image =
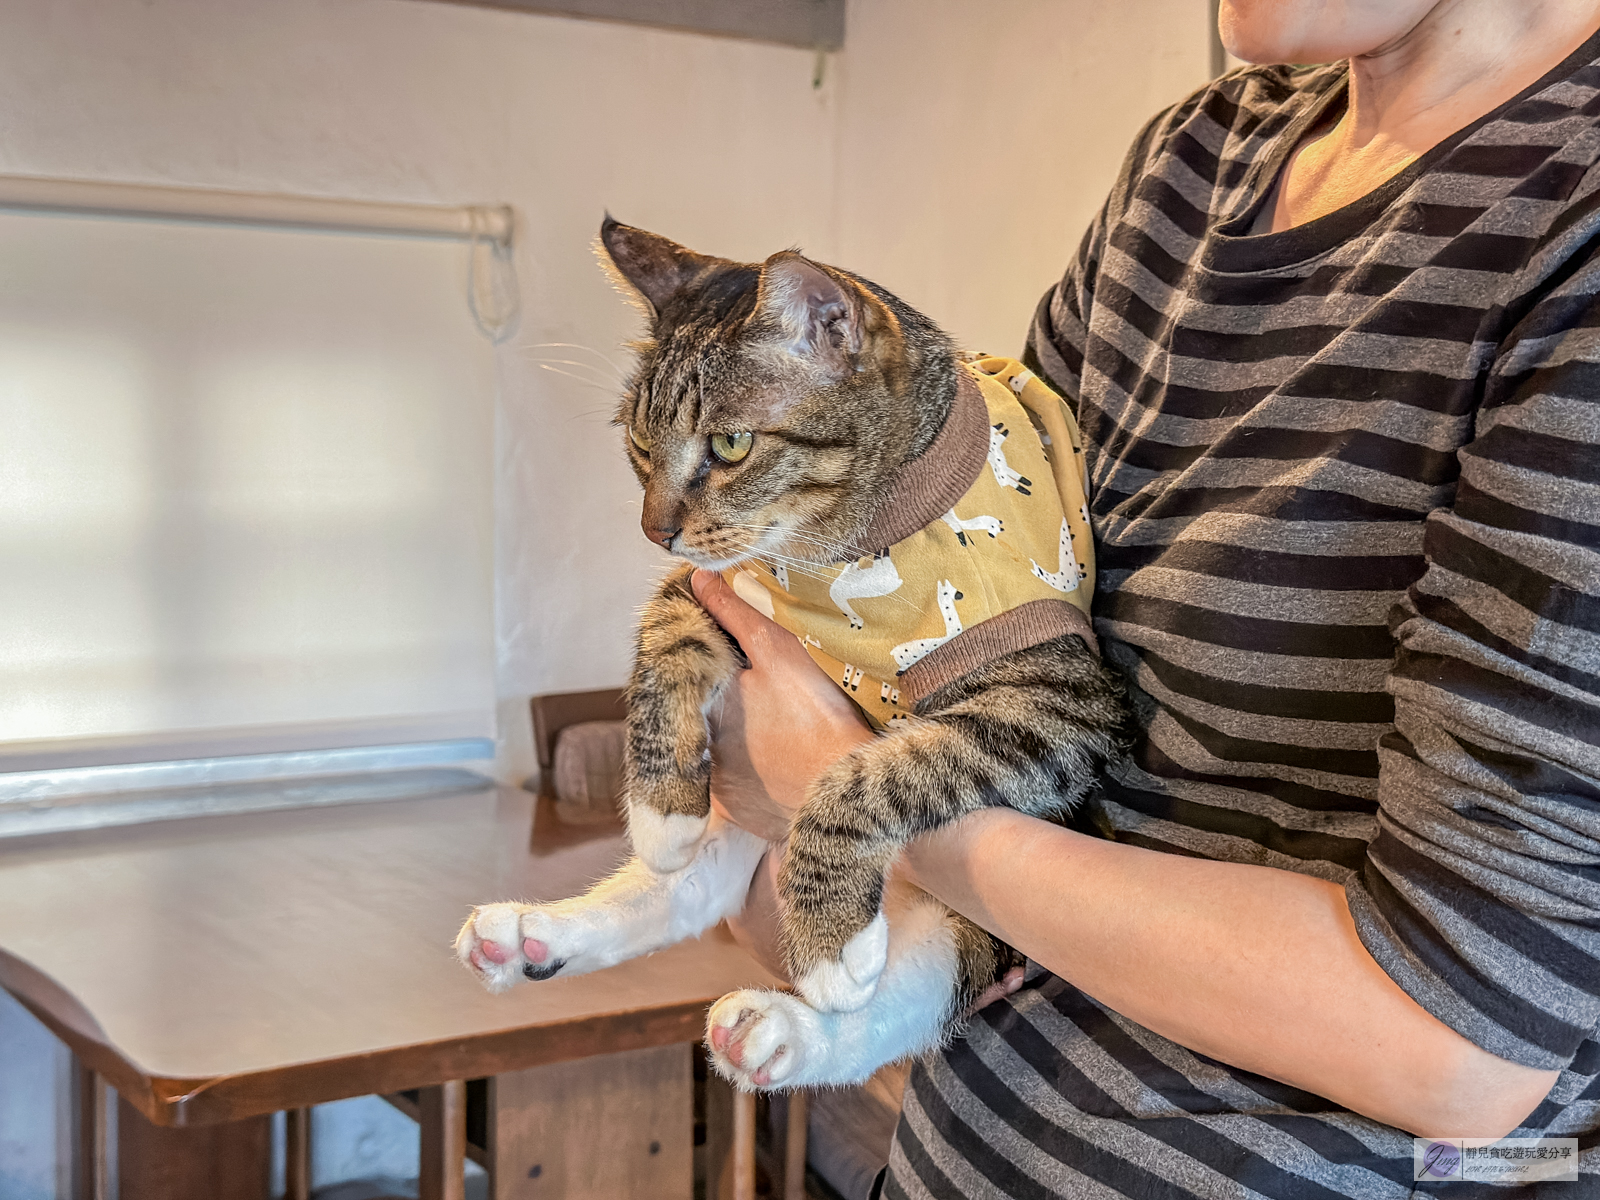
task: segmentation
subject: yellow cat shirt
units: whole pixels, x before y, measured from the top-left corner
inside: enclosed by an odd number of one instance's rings
[[[1091,649],[1097,646],[1087,619],[1093,588],[1093,553],[1086,506],[1086,476],[1079,432],[1066,403],[1016,360],[988,357],[960,366],[956,400],[935,443],[902,470],[858,545],[875,552],[841,565],[798,564],[759,559],[724,574],[739,596],[800,638],[812,656],[878,726],[905,718],[920,699],[985,662],[1069,632],[1080,634]]]

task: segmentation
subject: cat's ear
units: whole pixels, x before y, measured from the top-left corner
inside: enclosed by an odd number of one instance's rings
[[[622,224],[607,214],[601,228],[598,246],[603,265],[608,267],[618,283],[643,303],[649,317],[654,318],[671,298],[704,269],[719,260],[693,252],[663,236]]]
[[[829,377],[841,379],[852,373],[864,341],[867,299],[859,288],[790,250],[771,256],[762,266],[756,309],[778,329],[786,351],[811,362]]]

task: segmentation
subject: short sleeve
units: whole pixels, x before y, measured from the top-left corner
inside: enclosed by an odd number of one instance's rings
[[[1395,729],[1380,744],[1379,831],[1347,893],[1360,936],[1379,964],[1420,1005],[1478,1045],[1506,1059],[1537,1068],[1562,1068],[1600,1023],[1600,261],[1589,261],[1539,302],[1504,342],[1490,370],[1470,443],[1459,451],[1460,477],[1454,504],[1429,515],[1424,534],[1425,571],[1390,618],[1399,648],[1387,685],[1395,700]]]

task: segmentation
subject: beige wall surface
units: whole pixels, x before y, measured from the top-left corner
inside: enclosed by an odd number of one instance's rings
[[[1201,86],[1209,76],[1210,16],[1204,0],[852,0],[840,73],[838,253],[842,263],[880,282],[935,318],[969,348],[1017,355],[1037,300],[1062,271],[1111,186],[1134,136],[1148,119]]]
[[[637,532],[638,494],[608,423],[624,342],[636,321],[595,268],[589,247],[604,210],[716,254],[755,259],[790,244],[868,275],[927,311],[970,347],[1017,353],[1036,297],[1061,272],[1142,121],[1204,82],[1208,61],[1207,0],[850,0],[846,49],[821,64],[808,51],[645,28],[405,0],[6,0],[0,3],[0,172],[408,201],[512,203],[523,219],[516,254],[524,310],[518,334],[496,351],[499,388],[497,487],[498,630],[504,776],[515,779],[529,770],[524,699],[530,692],[617,684],[625,676],[633,611],[665,564]],[[590,370],[560,366],[553,359],[594,361]]]

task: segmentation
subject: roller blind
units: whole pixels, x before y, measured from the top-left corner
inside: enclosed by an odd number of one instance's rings
[[[203,225],[188,222],[0,212],[0,772],[493,735],[492,532],[493,347],[475,329],[466,304],[468,252],[462,243],[405,237]]]

